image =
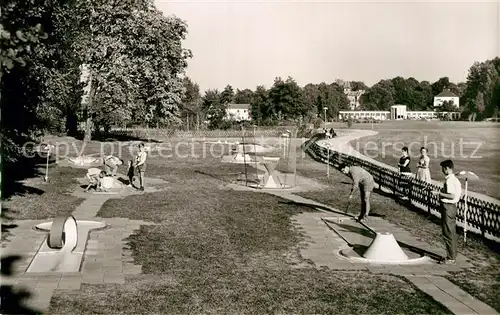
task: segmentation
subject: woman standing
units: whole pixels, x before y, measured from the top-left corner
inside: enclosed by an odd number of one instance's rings
[[[429,183],[431,183],[431,177],[429,168],[430,160],[430,159],[427,154],[427,149],[424,147],[420,148],[421,156],[417,165],[417,169],[416,178],[419,180]]]
[[[402,148],[402,154],[398,163],[400,175],[399,185],[402,189],[403,193],[402,199],[406,199],[409,192],[408,189],[409,183],[408,185],[409,177],[412,175],[410,167],[410,163],[411,159],[408,152],[408,146],[407,148],[406,146]]]
[[[408,152],[408,146],[407,148],[406,146],[402,148],[402,154],[400,158],[398,166],[399,166],[399,170],[401,175],[407,176],[412,175],[410,167],[410,163],[411,159]]]

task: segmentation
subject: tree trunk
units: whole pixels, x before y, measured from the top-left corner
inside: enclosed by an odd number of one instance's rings
[[[91,77],[90,82],[90,89],[88,98],[85,112],[86,118],[85,129],[84,138],[84,142],[88,142],[91,140],[92,134],[92,105],[94,101],[94,98],[96,94],[96,89],[94,81],[93,81]]]
[[[77,116],[75,112],[68,112],[66,115],[66,132],[68,136],[76,136],[78,132],[78,120]]]

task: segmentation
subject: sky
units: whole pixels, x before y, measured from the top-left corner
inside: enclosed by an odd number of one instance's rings
[[[345,1],[262,1],[253,0],[241,1],[179,0],[175,1],[155,0],[156,6],[166,15],[175,15],[188,23],[188,36],[184,43],[184,47],[192,50],[194,56],[189,62],[186,74],[199,84],[201,91],[211,88],[223,89],[228,83],[235,89],[255,89],[257,85],[272,86],[275,77],[292,77],[302,86],[310,83],[333,82],[337,79],[363,81],[370,86],[383,79],[399,76],[433,82],[446,75],[454,82],[465,81],[468,70],[475,61],[483,61],[500,55],[500,0],[468,2],[458,1],[414,1],[410,2],[380,1],[349,2]]]

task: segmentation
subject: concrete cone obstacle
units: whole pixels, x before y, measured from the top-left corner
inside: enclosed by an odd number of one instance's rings
[[[392,234],[387,232],[382,233],[377,233],[375,238],[366,251],[363,255],[363,257],[371,261],[384,262],[399,262],[406,261],[409,259],[408,257],[401,248]]]

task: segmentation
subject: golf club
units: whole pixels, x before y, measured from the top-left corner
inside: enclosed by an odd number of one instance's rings
[[[470,171],[465,171],[463,170],[455,174],[458,176],[456,177],[465,179],[465,184],[464,203],[465,207],[464,212],[464,223],[463,227],[464,237],[463,235],[464,240],[464,244],[466,243],[467,225],[468,205],[468,181],[469,179],[473,180],[477,180],[480,178],[476,174]]]
[[[348,201],[347,206],[345,212],[348,213],[350,212],[348,212],[352,198],[348,198]]]

